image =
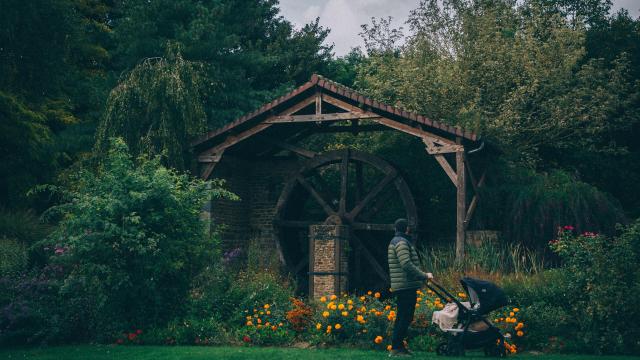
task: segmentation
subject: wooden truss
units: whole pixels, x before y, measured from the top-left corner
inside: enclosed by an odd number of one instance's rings
[[[315,93],[283,110],[271,114],[250,128],[240,132],[229,134],[218,144],[201,152],[198,157],[201,168],[200,176],[205,179],[209,178],[215,166],[221,159],[226,150],[242,141],[255,136],[262,141],[280,149],[288,150],[304,158],[313,158],[317,156],[315,152],[296,146],[294,142],[313,132],[340,132],[345,131],[358,132],[386,130],[390,128],[420,138],[424,144],[427,154],[434,157],[456,188],[456,260],[462,260],[464,256],[465,234],[479,200],[479,190],[484,185],[486,172],[482,174],[479,180],[474,177],[460,135],[454,140],[438,135],[428,129],[427,125],[414,121],[404,121],[382,115],[360,101],[358,107],[320,90]],[[265,130],[275,126],[294,124],[307,123],[326,126],[309,129],[284,140],[267,137],[262,134]],[[467,173],[475,194],[467,208]],[[323,102],[343,110],[341,112],[325,113],[322,107]],[[315,103],[315,114],[300,115],[295,113]],[[447,156],[454,158],[453,164],[448,160]],[[321,195],[310,193],[319,199]],[[337,125],[347,122],[349,126]],[[304,180],[299,182],[304,186]]]

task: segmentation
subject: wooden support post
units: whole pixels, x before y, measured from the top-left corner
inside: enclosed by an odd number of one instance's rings
[[[460,262],[464,259],[465,251],[464,247],[465,245],[465,225],[464,221],[466,216],[466,191],[465,164],[464,151],[456,152],[457,201],[456,212],[456,261]],[[457,143],[460,144],[461,138],[457,137]]]
[[[322,94],[321,92],[317,92],[316,94],[315,103],[315,114],[317,115],[321,115],[322,113]]]

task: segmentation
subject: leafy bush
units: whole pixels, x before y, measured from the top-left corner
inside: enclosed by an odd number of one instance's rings
[[[88,337],[100,340],[110,339],[124,328],[147,328],[167,321],[184,310],[184,302],[193,277],[212,261],[216,248],[216,240],[208,235],[200,214],[203,203],[211,193],[204,182],[162,167],[158,159],[140,159],[138,165],[132,160],[122,140],[112,140],[111,148],[98,172],[80,171],[75,181],[82,186],[72,186],[70,190],[52,189],[60,191],[65,202],[48,210],[45,214],[48,219],[61,218],[60,223],[50,236],[38,246],[48,253],[51,264],[59,266],[65,274],[57,295],[66,307],[75,307],[74,320]],[[233,196],[220,188],[221,183],[213,182],[215,196]]]
[[[0,278],[13,275],[21,272],[26,269],[28,259],[27,252],[27,247],[23,244],[13,239],[0,237]]]
[[[480,220],[485,223],[493,223],[504,228],[504,237],[542,251],[546,248],[546,242],[556,234],[558,227],[567,224],[573,224],[580,231],[594,230],[609,234],[615,233],[615,224],[627,222],[619,202],[596,188],[563,171],[553,171],[549,173],[538,173],[528,170],[508,170],[497,183],[506,184],[487,189],[484,200],[481,204],[483,208],[477,214],[486,218]]]
[[[620,236],[612,238],[587,232],[575,237],[572,226],[566,226],[560,231],[558,239],[552,241],[550,245],[563,261],[563,273],[567,277],[565,292],[571,295],[570,305],[577,324],[576,336],[587,350],[600,353],[638,352],[640,347],[640,309],[628,294],[637,294],[640,289],[640,219],[626,229]]]
[[[0,237],[4,237],[17,240],[28,246],[29,246],[45,238],[48,234],[49,227],[40,220],[32,211],[26,210],[9,210],[0,208]]]
[[[40,253],[34,252],[30,252],[29,249],[33,244],[43,239],[47,236],[49,229],[32,211],[18,210],[9,210],[0,208],[0,277],[15,275],[26,270],[29,263],[38,262]]]

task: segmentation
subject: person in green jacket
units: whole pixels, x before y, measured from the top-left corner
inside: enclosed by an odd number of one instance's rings
[[[397,304],[397,310],[392,339],[392,349],[389,356],[407,356],[412,354],[406,348],[403,341],[406,336],[409,326],[412,322],[415,310],[417,295],[416,290],[420,288],[425,281],[433,278],[433,274],[424,272],[419,267],[419,259],[417,253],[410,236],[410,231],[407,219],[399,219],[395,221],[395,235],[388,245],[388,261],[390,276],[391,290],[396,298]]]

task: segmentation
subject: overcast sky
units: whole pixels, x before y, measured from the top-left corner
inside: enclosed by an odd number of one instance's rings
[[[335,44],[334,51],[339,56],[346,54],[352,47],[364,45],[358,33],[361,32],[360,24],[370,23],[371,17],[383,17],[392,16],[396,27],[403,26],[411,10],[417,7],[419,0],[280,0],[280,6],[282,15],[298,27],[320,17],[320,24],[331,29],[327,42]],[[621,8],[626,8],[635,19],[640,15],[640,0],[613,0],[613,10],[616,11]]]

